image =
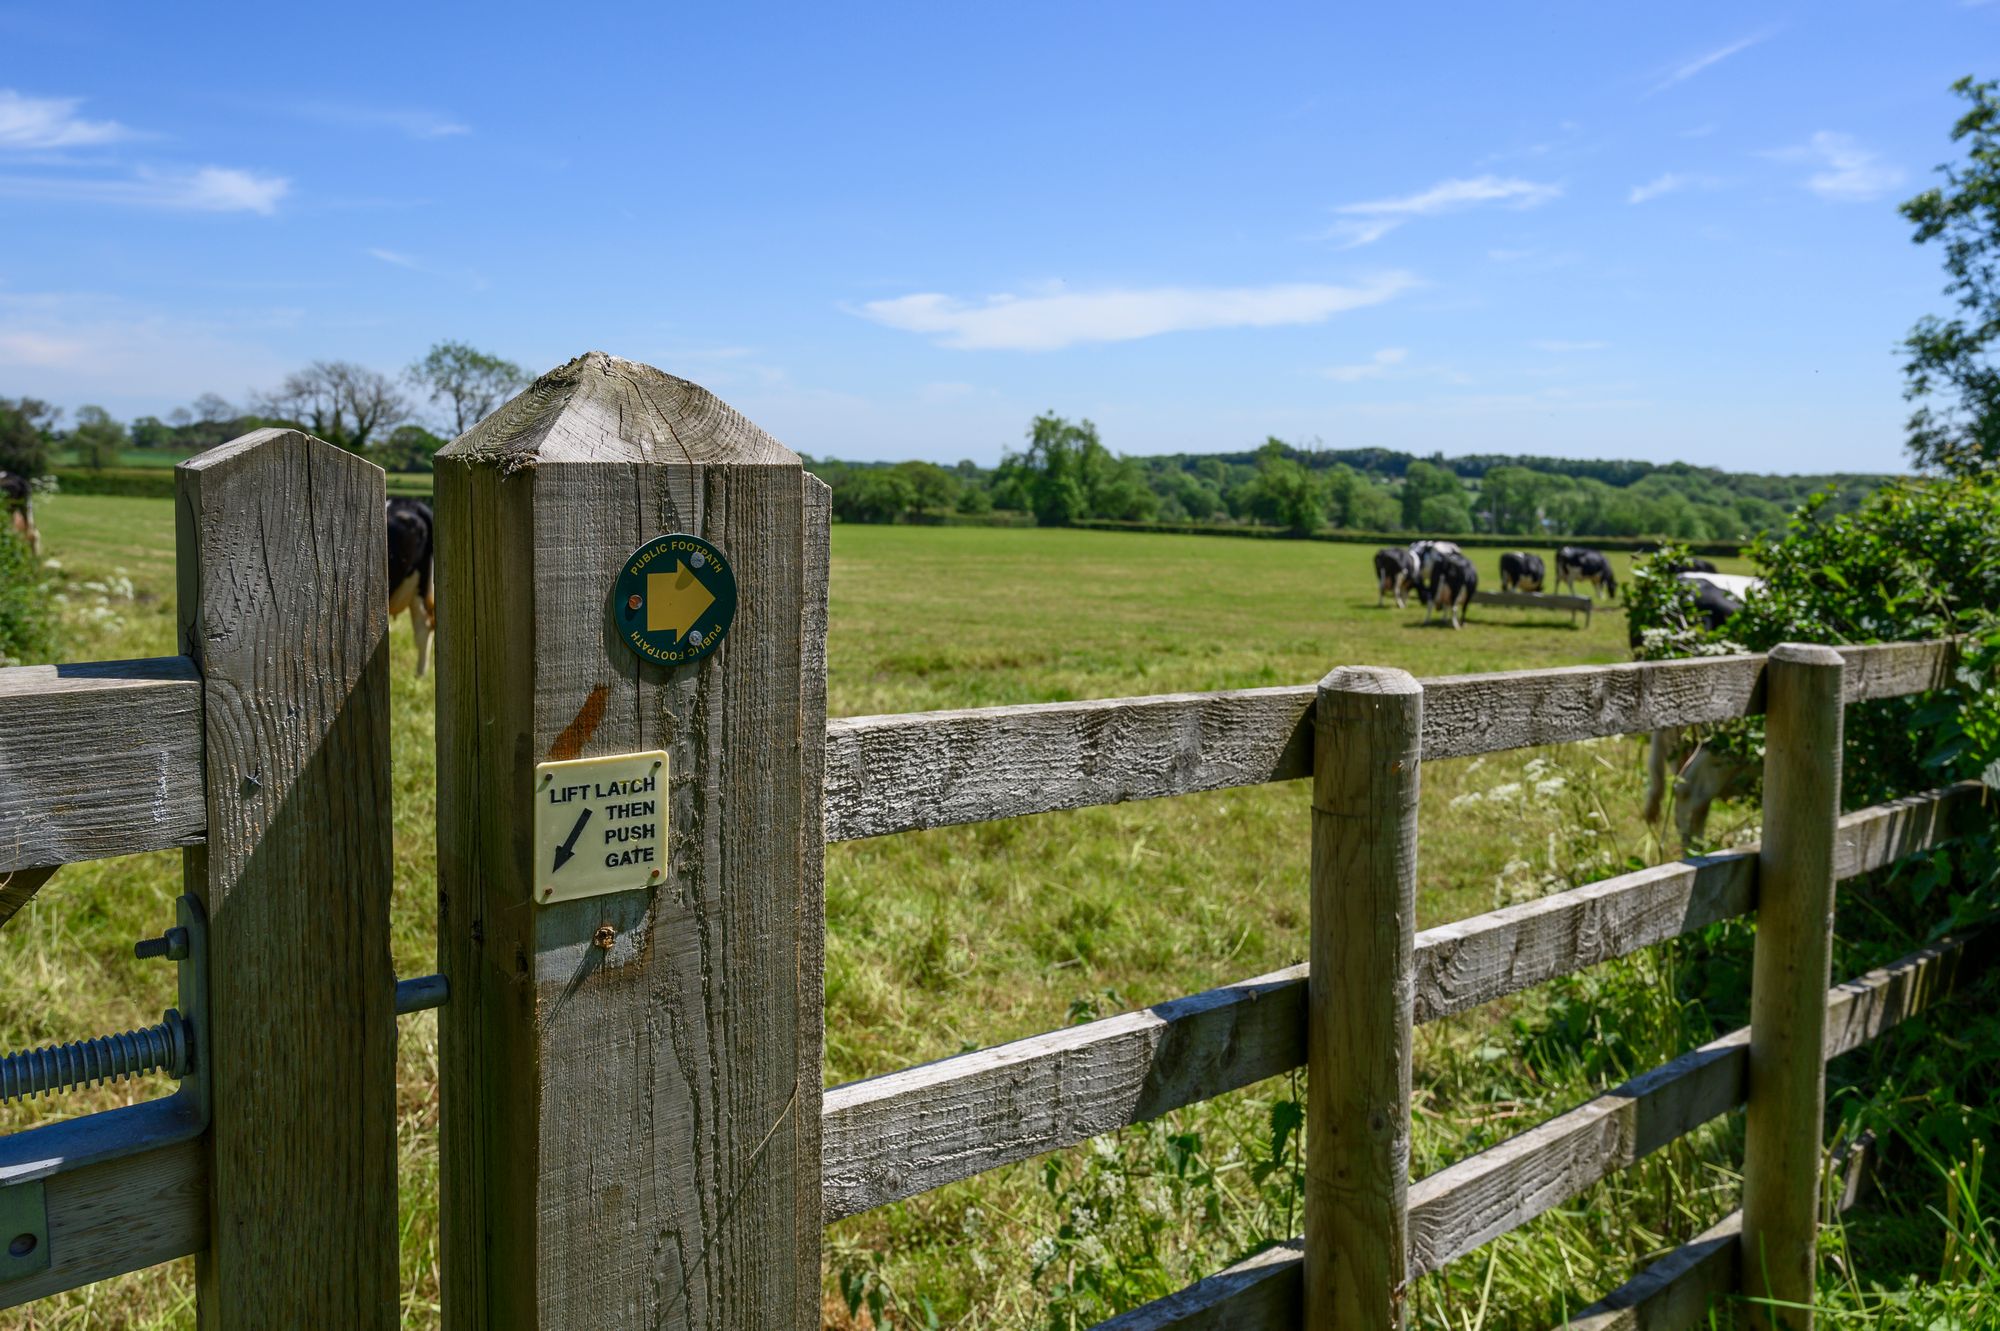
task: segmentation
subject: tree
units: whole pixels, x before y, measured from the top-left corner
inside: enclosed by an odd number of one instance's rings
[[[832,499],[834,515],[843,521],[863,523],[892,523],[915,505],[915,493],[907,479],[894,468],[857,468],[847,474],[835,488]]]
[[[434,455],[449,442],[418,425],[407,424],[395,428],[377,449],[375,459],[386,471],[421,473],[432,472]]]
[[[1094,475],[1110,461],[1092,422],[1073,423],[1050,412],[1033,418],[1029,431],[1029,449],[1023,454],[1008,454],[1001,465],[1002,476],[1013,478],[1040,526],[1063,526],[1091,515],[1090,494]]]
[[[1469,531],[1472,525],[1470,507],[1462,490],[1442,493],[1433,493],[1423,499],[1420,511],[1418,529],[1427,532],[1455,534]]]
[[[49,441],[61,416],[61,409],[37,399],[29,398],[11,399],[0,396],[0,469],[33,478],[47,470]]]
[[[907,461],[896,465],[893,469],[909,485],[912,495],[911,512],[949,510],[956,505],[960,488],[958,477],[936,464],[924,461]]]
[[[1917,467],[1954,475],[2000,469],[2000,368],[1993,363],[1994,342],[2000,335],[2000,98],[1996,81],[1977,83],[1968,77],[1955,82],[1952,90],[1971,104],[1953,128],[1952,141],[1967,143],[1967,161],[1939,166],[1946,185],[1929,189],[1902,204],[1899,211],[1915,226],[1914,243],[1944,242],[1945,293],[1954,297],[1962,313],[1952,318],[1925,317],[1904,340],[1905,398],[1919,404],[1908,424],[1908,449]]]
[[[431,402],[448,402],[451,407],[454,435],[461,434],[488,415],[527,381],[519,364],[479,351],[465,343],[446,341],[435,344],[424,357],[409,368],[409,379],[424,391]]]
[[[1309,535],[1320,526],[1325,514],[1325,488],[1321,479],[1288,454],[1288,448],[1280,439],[1269,437],[1257,454],[1257,474],[1252,484],[1251,512],[1261,520],[1283,526],[1298,535]]]
[[[1410,530],[1429,529],[1423,519],[1424,501],[1436,495],[1462,495],[1463,488],[1456,474],[1432,463],[1419,460],[1411,462],[1405,474],[1401,497],[1402,507],[1402,525]],[[1463,532],[1465,526],[1449,529]]]
[[[80,461],[87,467],[97,471],[116,464],[130,440],[124,426],[115,420],[102,407],[87,405],[77,410],[77,426],[71,434],[71,443]]]
[[[223,423],[235,420],[241,413],[231,404],[216,393],[207,392],[196,398],[187,412],[192,423]]]
[[[377,435],[405,421],[411,413],[409,403],[386,375],[346,361],[317,361],[289,377],[263,404],[264,414],[300,422],[314,435],[351,451],[364,452]]]

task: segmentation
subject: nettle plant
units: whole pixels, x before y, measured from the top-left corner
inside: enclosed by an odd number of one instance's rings
[[[1910,479],[1885,486],[1854,512],[1833,512],[1829,491],[1800,507],[1782,534],[1760,539],[1748,553],[1765,583],[1725,625],[1711,631],[1695,615],[1693,587],[1670,572],[1687,554],[1675,545],[1635,561],[1627,614],[1636,657],[1655,660],[1767,649],[1787,640],[1845,645],[1962,635],[1967,642],[1953,677],[1930,695],[1860,704],[1847,710],[1843,800],[1851,809],[1948,781],[1977,778],[2000,790],[2000,692],[1994,686],[2000,666],[2000,476],[1984,474],[1950,479]],[[1994,905],[1994,841],[1989,834],[1904,864],[1896,873],[1918,908],[1943,883],[1961,889],[1946,927]],[[1718,727],[1705,741],[1753,761],[1763,756],[1761,721]]]

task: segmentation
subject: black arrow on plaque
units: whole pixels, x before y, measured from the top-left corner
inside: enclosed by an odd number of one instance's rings
[[[566,840],[555,848],[552,872],[560,870],[574,855],[574,846],[584,827],[592,815],[592,810],[586,807],[580,814]]]

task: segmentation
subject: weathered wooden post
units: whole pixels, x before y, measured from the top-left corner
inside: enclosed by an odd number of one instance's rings
[[[1403,670],[1347,667],[1330,672],[1319,684],[1314,716],[1305,1235],[1305,1324],[1309,1331],[1359,1331],[1403,1326],[1407,1257],[1407,1211],[1414,978],[1413,959],[1422,688]]]
[[[390,1330],[398,1324],[393,975],[389,943],[392,850],[384,482],[380,467],[299,431],[265,429],[205,453],[177,468],[178,608],[182,647],[202,673],[207,843],[184,853],[187,889],[205,902],[209,919],[209,1048],[195,1052],[212,1070],[208,1247],[197,1260],[199,1313],[204,1329],[334,1326]]]
[[[1757,924],[1754,952],[1744,1177],[1741,1269],[1746,1293],[1763,1302],[1750,1305],[1754,1325],[1811,1331],[1821,1162],[1826,998],[1829,978],[1843,734],[1843,662],[1839,653],[1827,646],[1783,644],[1768,654],[1763,836],[1759,856]]]
[[[440,951],[453,996],[443,1015],[443,1321],[448,1328],[801,1328],[819,1325],[823,795],[827,490],[794,455],[703,389],[645,366],[593,352],[555,370],[438,455]],[[536,770],[545,763],[658,753],[662,788],[648,787],[642,762],[635,795],[606,805],[593,768]],[[633,848],[658,851],[637,883],[571,894],[578,867],[616,879]],[[732,627],[710,613],[730,591],[712,578],[721,565],[741,591]],[[564,840],[547,841],[536,817],[559,817]]]

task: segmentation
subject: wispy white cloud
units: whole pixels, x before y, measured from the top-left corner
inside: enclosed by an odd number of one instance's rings
[[[921,293],[863,304],[857,313],[885,326],[935,336],[943,346],[961,349],[1053,350],[1082,343],[1127,341],[1173,332],[1243,327],[1266,327],[1317,323],[1345,311],[1381,303],[1416,284],[1413,276],[1393,271],[1352,286],[1306,283],[1224,288],[1173,287],[1053,293],[1023,297],[1005,294],[969,301],[937,293]]]
[[[0,89],[0,149],[40,151],[99,145],[135,137],[132,131],[113,120],[85,120],[76,114],[83,99],[66,97],[32,97],[11,89]]]
[[[1516,209],[1533,208],[1561,196],[1561,185],[1516,178],[1484,175],[1477,177],[1444,180],[1423,191],[1409,195],[1340,205],[1334,211],[1342,216],[1328,234],[1351,248],[1373,243],[1411,219],[1493,204]]]
[[[1869,201],[1902,184],[1905,174],[1900,168],[1883,161],[1877,153],[1861,145],[1852,135],[1824,130],[1812,135],[1806,144],[1773,151],[1764,155],[1778,161],[1817,163],[1821,168],[1802,182],[1804,187],[1826,200],[1842,202]]]
[[[1554,353],[1567,353],[1586,352],[1606,349],[1609,343],[1599,340],[1579,340],[1544,339],[1531,342],[1531,347],[1537,350]]]
[[[367,255],[387,264],[416,271],[425,271],[421,262],[412,256],[383,248],[369,247],[364,251]]]
[[[1722,183],[1713,177],[1699,174],[1667,172],[1644,184],[1633,187],[1628,194],[1628,203],[1634,205],[1642,204],[1660,197],[1692,188],[1713,189]]]
[[[277,354],[264,336],[285,321],[281,310],[233,309],[226,319],[191,319],[106,294],[86,292],[0,292],[0,374],[12,366],[32,371],[37,394],[50,400],[100,402],[114,410],[137,399],[187,400],[193,386],[272,381],[292,367],[291,357]]]
[[[1755,46],[1775,35],[1776,28],[1763,30],[1697,56],[1670,69],[1648,92],[1648,96],[1662,92],[1697,75],[1729,58]]]
[[[364,130],[384,130],[401,134],[414,140],[432,140],[471,134],[471,126],[456,118],[433,110],[414,108],[371,107],[346,104],[314,102],[294,108],[303,118],[334,127]]]
[[[1322,376],[1336,382],[1350,383],[1384,378],[1394,367],[1401,365],[1407,358],[1408,353],[1406,348],[1383,348],[1363,363],[1332,366],[1321,371]]]
[[[94,203],[176,211],[273,214],[291,187],[287,178],[231,168],[209,166],[187,171],[171,171],[142,168],[125,178],[82,178],[67,176],[0,175],[0,197],[48,201]]]

